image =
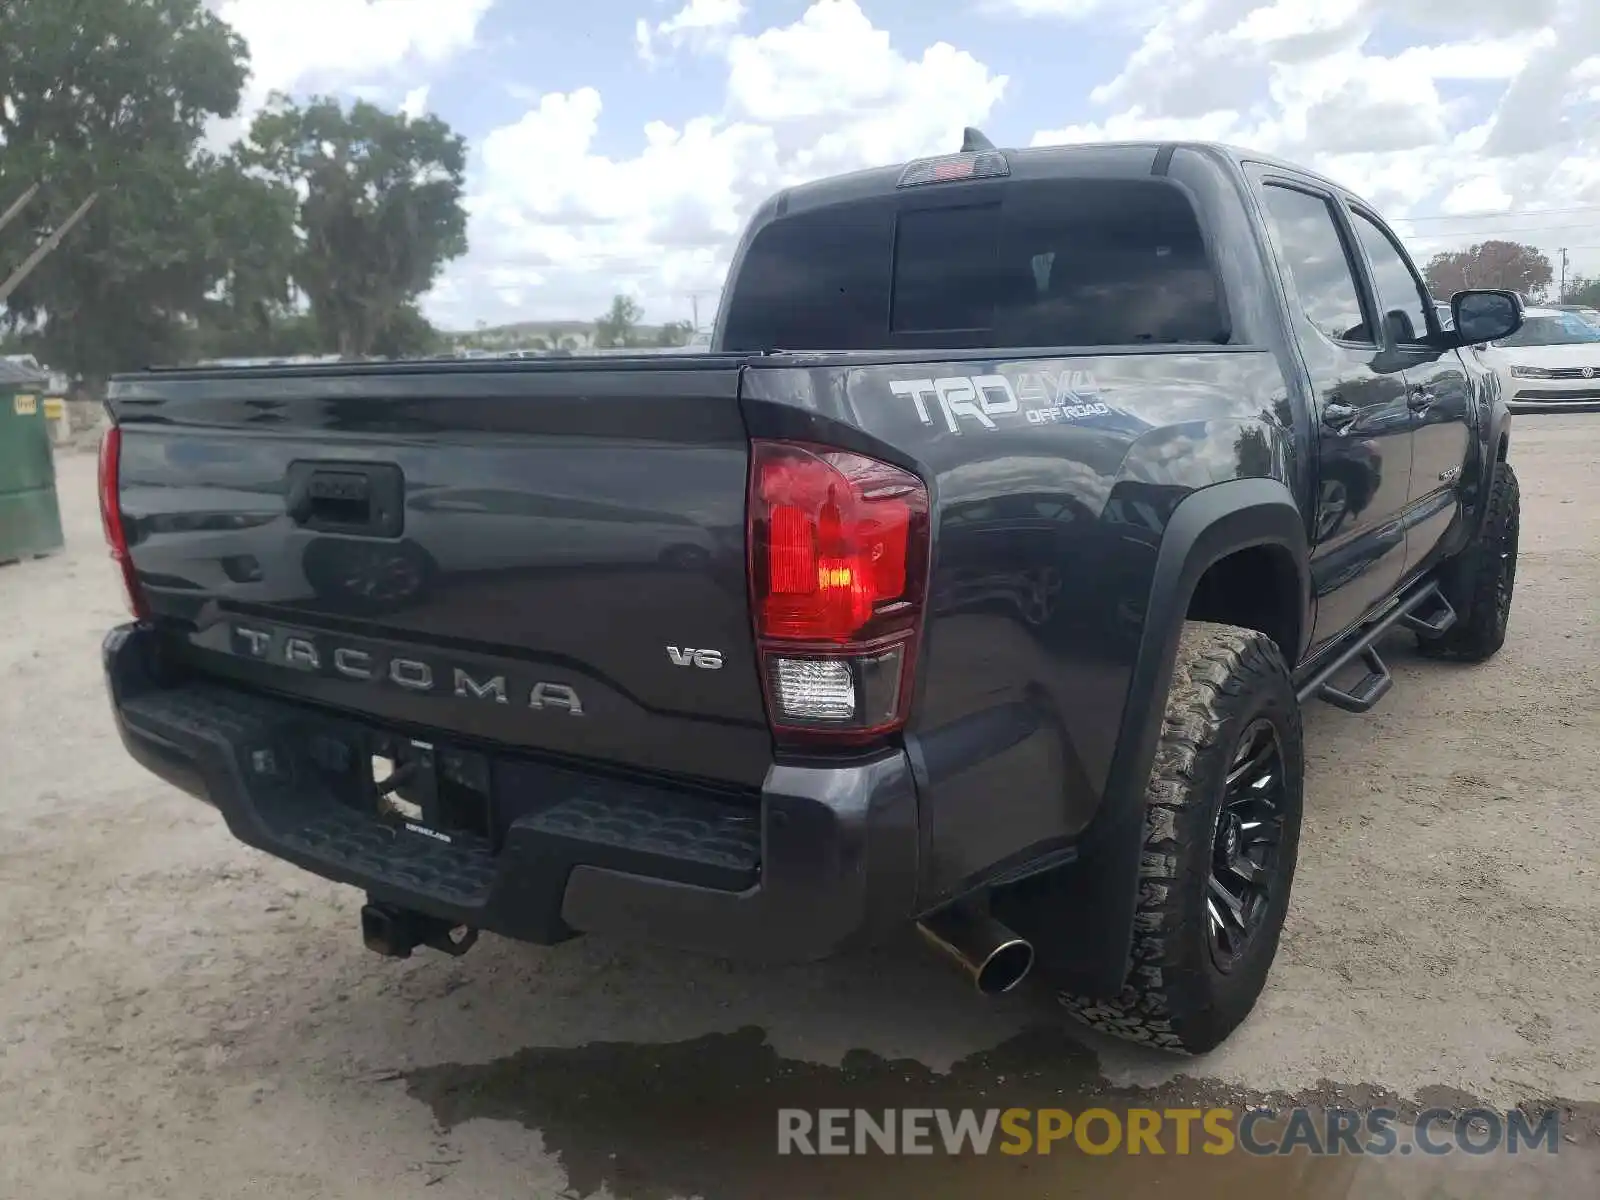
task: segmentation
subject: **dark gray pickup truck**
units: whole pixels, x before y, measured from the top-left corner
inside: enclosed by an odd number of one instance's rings
[[[1205,1052],[1244,1020],[1265,983],[1289,902],[1303,812],[1301,704],[1316,698],[1362,713],[1392,684],[1375,643],[1403,623],[1426,655],[1484,661],[1504,642],[1516,561],[1519,497],[1496,378],[1459,349],[1518,329],[1523,306],[1510,292],[1458,293],[1449,332],[1400,243],[1373,210],[1338,185],[1279,161],[1205,144],[1121,144],[1000,151],[973,130],[959,153],[790,188],[761,206],[738,248],[709,354],[144,371],[114,380],[101,470],[105,527],[136,618],[107,636],[103,659],[123,741],[139,763],[213,805],[242,842],[365,892],[363,936],[380,953],[463,952],[482,930],[544,944],[587,932],[743,959],[811,960],[917,925],[990,993],[1034,973],[1089,1025],[1176,1051]]]

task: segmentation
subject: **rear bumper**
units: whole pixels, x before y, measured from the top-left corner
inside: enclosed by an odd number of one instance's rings
[[[133,625],[109,633],[102,652],[117,728],[127,751],[152,773],[216,807],[239,840],[323,877],[365,889],[374,899],[515,939],[548,945],[583,931],[634,939],[716,956],[766,962],[809,961],[879,939],[914,916],[917,882],[917,806],[910,766],[900,750],[858,763],[823,767],[773,766],[758,801],[671,790],[651,784],[599,778],[508,757],[494,762],[495,788],[517,792],[520,812],[494,841],[461,835],[448,845],[408,831],[350,804],[339,786],[339,745],[359,747],[364,725],[321,710],[202,682],[160,685],[152,636]]]

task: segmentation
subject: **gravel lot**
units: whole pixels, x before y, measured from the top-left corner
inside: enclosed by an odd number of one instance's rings
[[[122,615],[97,524],[92,454],[64,453],[59,463],[68,551],[0,569],[0,749],[0,916],[13,935],[0,957],[0,1193],[28,1197],[616,1197],[631,1200],[904,1194],[1062,1196],[1094,1193],[1236,1195],[1242,1181],[1264,1196],[1600,1195],[1600,810],[1592,794],[1600,760],[1600,416],[1518,417],[1512,457],[1524,485],[1524,530],[1511,640],[1489,667],[1426,664],[1395,639],[1396,689],[1368,719],[1317,706],[1307,717],[1311,769],[1301,871],[1280,959],[1258,1014],[1218,1053],[1183,1065],[1072,1032],[1037,994],[986,1004],[911,942],[815,968],[766,972],[587,938],[548,950],[488,939],[459,962],[428,954],[394,965],[363,950],[356,926],[360,897],[236,845],[213,813],[135,768],[114,736],[99,675],[98,640]],[[1066,1105],[1250,1099],[1275,1098],[1566,1103],[1574,1116],[1557,1158],[1401,1161],[1103,1158],[781,1162],[772,1156],[776,1105]]]

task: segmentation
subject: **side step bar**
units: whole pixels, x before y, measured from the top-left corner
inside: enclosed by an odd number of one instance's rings
[[[1383,616],[1363,630],[1349,646],[1325,666],[1317,670],[1297,692],[1302,704],[1312,699],[1319,699],[1345,711],[1357,714],[1369,712],[1392,689],[1394,678],[1376,649],[1376,642],[1400,622],[1426,637],[1439,636],[1456,623],[1457,615],[1435,582],[1400,601]],[[1368,673],[1349,689],[1334,686],[1329,680],[1357,659],[1361,659]]]

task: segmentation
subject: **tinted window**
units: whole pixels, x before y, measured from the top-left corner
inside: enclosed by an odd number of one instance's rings
[[[746,253],[729,299],[724,344],[729,350],[808,349],[874,349],[863,331],[885,329],[889,302],[889,270],[894,232],[894,212],[888,206],[844,205],[783,218],[763,228]]]
[[[912,346],[948,348],[1226,342],[1228,330],[1196,215],[1184,194],[1171,185],[1149,180],[1015,181],[950,190],[948,203],[930,188],[780,218],[760,231],[747,252],[729,297],[725,344],[730,349],[887,349]]]
[[[987,329],[992,324],[994,309],[994,290],[991,282],[996,271],[1001,216],[999,203],[990,205],[932,209],[902,213],[897,223],[890,325],[895,332]]]
[[[1418,281],[1409,262],[1387,233],[1362,212],[1352,212],[1354,226],[1362,243],[1373,273],[1373,280],[1382,310],[1394,329],[1396,340],[1401,343],[1421,341],[1429,335],[1426,310],[1433,305],[1431,298]]]
[[[1368,340],[1357,281],[1328,202],[1314,195],[1290,188],[1269,185],[1264,188],[1264,198],[1285,265],[1290,274],[1306,318],[1325,335],[1336,340]]]

